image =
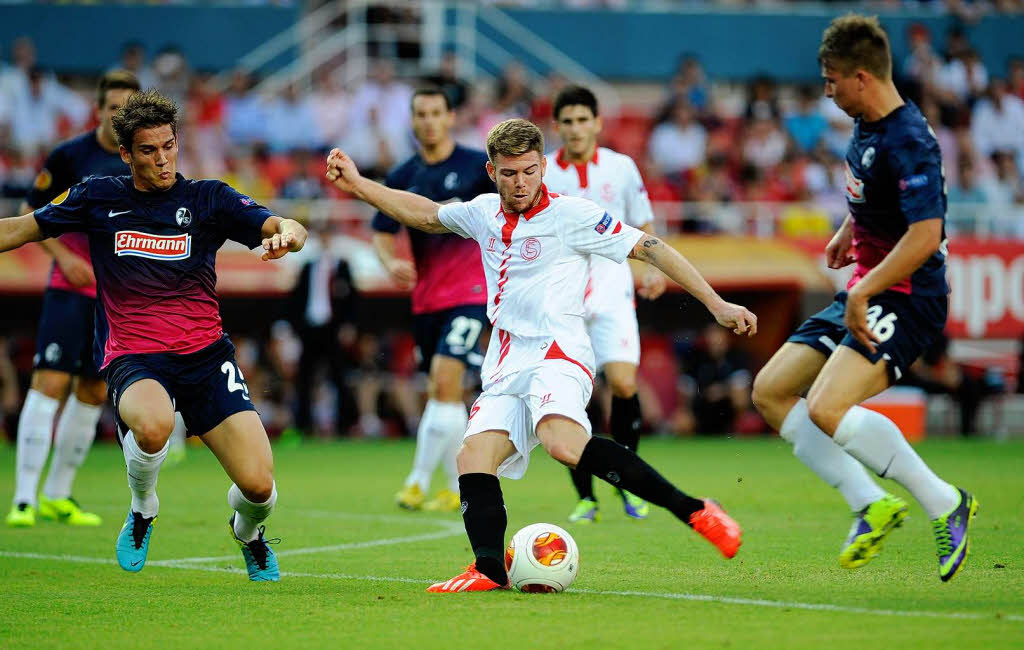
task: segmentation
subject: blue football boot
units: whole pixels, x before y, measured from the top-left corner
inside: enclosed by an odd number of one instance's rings
[[[141,571],[145,563],[155,518],[147,518],[136,512],[130,511],[118,536],[116,547],[116,557],[121,568],[127,571],[136,572]]]
[[[276,557],[269,545],[279,543],[281,539],[277,538],[267,540],[264,535],[265,526],[259,526],[257,538],[249,542],[244,542],[236,537],[233,526],[234,513],[229,520],[229,530],[232,538],[239,546],[245,561],[250,581],[280,581],[280,572]]]

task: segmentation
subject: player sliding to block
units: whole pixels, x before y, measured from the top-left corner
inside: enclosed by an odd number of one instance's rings
[[[416,194],[395,190],[361,177],[350,157],[334,149],[328,159],[328,178],[341,188],[412,228],[433,232],[449,231],[477,241],[481,249],[488,293],[488,317],[495,329],[482,369],[483,392],[473,406],[458,460],[463,519],[476,560],[460,577],[429,587],[429,592],[480,591],[509,587],[503,557],[507,518],[498,477],[522,478],[527,468],[531,449],[539,443],[558,462],[585,471],[669,510],[716,546],[727,557],[734,557],[742,540],[739,526],[714,501],[697,499],[683,493],[630,450],[610,440],[593,437],[585,410],[593,388],[594,358],[584,320],[583,296],[590,254],[601,255],[620,263],[630,256],[653,264],[706,305],[719,323],[739,334],[754,335],[757,318],[743,307],[724,302],[682,255],[659,240],[619,221],[589,200],[550,194],[544,185],[543,135],[535,125],[519,118],[498,123],[487,135],[487,171],[499,194],[484,194],[467,203],[441,205]]]
[[[132,505],[117,539],[116,555],[121,568],[135,573],[144,567],[159,503],[155,488],[174,423],[175,408],[180,411],[190,433],[195,431],[214,453],[233,482],[228,492],[231,536],[241,548],[251,581],[278,581],[279,567],[260,526],[273,510],[276,498],[271,447],[234,356],[234,347],[222,329],[216,292],[215,254],[227,238],[254,247],[263,245],[265,261],[302,249],[307,231],[295,221],[280,218],[220,181],[190,180],[175,172],[178,151],[176,105],[153,90],[132,95],[113,118],[121,157],[131,167],[131,176],[95,177],[76,185],[33,213],[0,221],[0,252],[67,232],[87,232],[98,285],[99,305],[109,325],[103,364],[127,466]]]
[[[947,582],[963,567],[968,551],[968,527],[979,505],[972,495],[940,479],[917,455],[891,420],[858,404],[891,386],[944,329],[947,314],[949,289],[945,277],[946,242],[944,228],[946,197],[940,151],[934,134],[917,107],[903,101],[892,81],[889,42],[877,19],[851,15],[835,19],[825,31],[819,54],[827,95],[857,122],[846,157],[848,216],[825,250],[830,268],[840,268],[856,261],[857,266],[845,292],[839,292],[833,304],[804,322],[755,378],[753,401],[768,422],[794,445],[794,454],[823,480],[839,490],[855,514],[853,526],[839,556],[840,565],[852,569],[865,565],[880,552],[883,539],[906,518],[907,503],[877,486],[860,464],[902,485],[919,501],[931,520],[937,544],[940,578]]]

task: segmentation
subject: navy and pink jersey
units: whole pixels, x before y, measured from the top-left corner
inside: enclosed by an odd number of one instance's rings
[[[412,310],[414,314],[437,312],[460,306],[487,304],[486,288],[479,246],[474,242],[449,233],[432,234],[410,229],[410,240],[417,273],[417,283],[412,293]],[[486,172],[486,153],[457,145],[450,156],[440,163],[427,164],[418,153],[390,172],[386,179],[386,186],[421,195],[436,202],[469,201],[482,194],[495,192],[495,187]],[[395,234],[400,230],[401,224],[383,213],[377,212],[371,225],[375,231]]]
[[[943,246],[909,277],[887,290],[908,294],[931,296],[949,294],[945,266],[946,250],[944,225],[947,201],[940,149],[933,131],[917,107],[909,101],[878,121],[868,122],[858,119],[846,156],[846,195],[853,226],[856,268],[847,288],[851,287],[885,258],[913,223],[930,219],[943,219]]]
[[[50,153],[35,180],[33,187],[26,200],[32,209],[40,208],[69,188],[91,176],[116,176],[130,173],[130,167],[123,162],[119,154],[107,151],[98,143],[97,132],[93,130],[60,144]],[[92,298],[96,298],[96,285],[76,287],[65,276],[58,265],[53,263],[47,287],[83,294]],[[82,233],[68,233],[61,236],[60,240],[70,251],[89,262],[90,258],[87,236]]]
[[[34,212],[36,220],[45,236],[52,237],[68,232],[84,232],[88,237],[98,288],[99,305],[109,329],[103,350],[103,368],[115,358],[132,353],[192,353],[218,341],[223,335],[216,290],[215,255],[227,238],[252,248],[262,244],[262,227],[271,212],[219,180],[188,180],[179,174],[172,188],[163,192],[143,192],[136,189],[130,176],[89,178]]]

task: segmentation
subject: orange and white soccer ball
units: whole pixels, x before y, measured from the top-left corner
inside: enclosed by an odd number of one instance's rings
[[[505,563],[511,585],[525,593],[550,593],[563,591],[573,583],[577,575],[580,556],[575,540],[562,527],[545,523],[536,523],[523,528],[513,535],[505,551]]]

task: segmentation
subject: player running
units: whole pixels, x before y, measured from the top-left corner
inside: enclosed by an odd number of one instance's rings
[[[87,236],[80,233],[68,233],[40,244],[54,259],[39,324],[33,375],[18,422],[15,496],[5,523],[15,527],[34,527],[37,515],[74,526],[99,526],[100,516],[82,510],[72,495],[72,483],[93,442],[107,388],[100,376],[93,356],[96,284],[90,260]],[[111,121],[114,114],[140,86],[134,75],[124,71],[112,71],[102,76],[97,89],[98,128],[58,145],[49,155],[20,211],[24,213],[41,207],[72,186],[90,176],[110,176],[130,173],[120,154]],[[64,397],[68,397],[57,424],[53,457],[42,493],[37,496],[40,477],[50,449],[55,416]]]
[[[503,557],[507,518],[498,477],[521,478],[526,471],[531,449],[539,443],[558,462],[586,471],[667,509],[714,544],[727,557],[734,556],[740,544],[740,527],[713,501],[696,499],[680,491],[630,450],[608,439],[592,438],[585,410],[593,388],[594,358],[584,321],[583,297],[589,254],[605,255],[620,264],[629,255],[655,265],[703,302],[721,324],[751,336],[756,330],[756,317],[743,307],[724,302],[679,252],[613,217],[589,200],[550,194],[542,182],[545,170],[542,132],[528,121],[512,118],[493,127],[487,137],[488,175],[497,185],[499,194],[484,194],[470,202],[441,205],[418,195],[387,188],[360,176],[352,160],[337,148],[330,153],[328,176],[336,185],[407,225],[429,232],[451,231],[479,242],[488,290],[488,316],[498,338],[489,345],[482,371],[484,391],[471,408],[469,424],[458,457],[461,510],[476,560],[462,576],[430,587],[429,592],[482,591],[509,587]]]
[[[395,255],[395,236],[402,224],[378,211],[373,220],[373,243],[379,258],[396,282],[413,287],[412,300],[415,338],[423,370],[428,370],[428,400],[418,427],[413,467],[396,499],[399,506],[412,510],[454,511],[460,509],[456,455],[469,417],[463,399],[463,384],[466,366],[478,369],[482,360],[479,343],[486,321],[486,287],[477,244],[450,233],[432,234],[413,229],[409,231],[415,266]],[[419,152],[389,173],[385,182],[388,187],[414,192],[440,203],[469,200],[494,188],[485,170],[486,154],[457,145],[450,134],[455,116],[448,97],[438,88],[424,88],[414,92],[411,102],[413,132],[419,144]],[[442,463],[449,482],[429,501],[425,501],[433,474]]]
[[[260,525],[273,510],[276,499],[271,446],[234,357],[234,347],[221,327],[214,266],[216,250],[229,238],[253,248],[262,244],[264,261],[302,249],[307,231],[295,221],[280,218],[220,181],[187,179],[175,172],[178,150],[176,104],[153,90],[132,94],[112,119],[122,160],[131,167],[131,176],[89,178],[32,213],[0,221],[0,252],[67,232],[87,232],[97,281],[99,304],[110,328],[104,343],[103,365],[126,462],[132,504],[116,543],[116,556],[123,570],[138,572],[144,567],[159,503],[156,487],[159,470],[166,456],[176,408],[181,412],[189,431],[198,433],[233,481],[227,496],[233,511],[229,527],[242,552],[251,581],[279,580],[278,564]]]
[[[907,503],[877,486],[861,464],[907,488],[929,515],[937,542],[940,578],[948,582],[963,566],[968,553],[968,527],[979,506],[974,496],[940,479],[917,455],[891,420],[858,404],[892,385],[943,330],[946,322],[949,290],[945,277],[946,242],[944,228],[946,197],[939,147],[933,132],[916,106],[903,100],[892,82],[889,40],[876,19],[852,14],[834,19],[824,33],[818,56],[825,81],[825,94],[857,121],[846,157],[848,216],[825,249],[829,267],[840,268],[856,261],[853,277],[833,304],[804,322],[755,378],[753,401],[766,420],[794,445],[794,454],[820,477],[841,492],[854,513],[854,523],[838,559],[843,568],[862,567],[880,552],[883,539],[907,517]]]
[[[638,168],[630,157],[596,144],[602,128],[596,97],[590,90],[579,86],[568,86],[556,95],[553,111],[555,126],[564,144],[558,152],[547,156],[545,182],[550,191],[590,199],[606,210],[611,217],[653,235],[653,212]],[[636,385],[640,351],[640,340],[636,315],[633,276],[627,263],[617,264],[603,256],[590,256],[589,275],[584,297],[587,332],[592,344],[597,368],[603,372],[612,392],[610,430],[613,440],[636,452],[642,418]],[[570,468],[570,474],[580,500],[569,517],[569,522],[588,523],[599,521],[600,516],[591,474]],[[643,277],[639,293],[646,299],[657,299],[665,290],[665,276],[650,265]],[[648,503],[619,488],[626,514],[634,519],[645,519],[649,511]]]

